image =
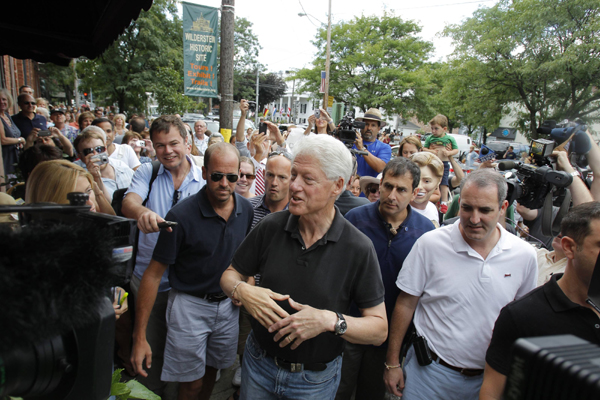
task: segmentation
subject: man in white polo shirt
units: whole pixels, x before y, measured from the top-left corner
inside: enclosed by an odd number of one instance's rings
[[[493,170],[483,169],[470,174],[464,182],[461,192],[459,218],[455,224],[426,233],[415,244],[405,261],[396,283],[401,292],[396,302],[392,319],[384,378],[388,391],[406,400],[423,399],[477,399],[482,380],[486,353],[495,321],[502,307],[536,287],[537,275],[536,253],[531,246],[505,230],[497,222],[508,206],[506,199],[507,187],[503,177]],[[406,375],[404,379],[399,357],[402,341],[414,314],[416,333],[419,337],[409,349],[404,365]],[[426,353],[428,348],[431,356],[416,357],[417,353]]]

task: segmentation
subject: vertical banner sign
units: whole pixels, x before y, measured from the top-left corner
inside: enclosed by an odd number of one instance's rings
[[[218,98],[217,71],[217,64],[218,14],[219,9],[183,2],[183,38],[184,60],[184,94],[190,96],[209,97]]]

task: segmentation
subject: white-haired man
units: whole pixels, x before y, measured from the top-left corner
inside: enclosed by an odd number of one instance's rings
[[[241,399],[269,398],[281,393],[290,398],[333,398],[339,384],[344,339],[354,343],[379,345],[387,338],[387,319],[383,302],[384,290],[376,254],[369,239],[349,223],[334,206],[335,199],[343,192],[352,168],[352,156],[342,143],[324,134],[305,139],[297,145],[291,169],[290,198],[289,209],[268,215],[248,235],[235,254],[231,265],[221,277],[221,288],[238,304],[243,305],[254,318],[243,359]],[[352,301],[361,309],[361,318],[343,316]],[[257,273],[261,273],[261,287],[253,286],[245,282]]]

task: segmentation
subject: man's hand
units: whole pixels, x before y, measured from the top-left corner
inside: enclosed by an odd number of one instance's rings
[[[398,367],[400,368],[386,369],[384,372],[384,377],[383,377],[386,388],[388,392],[398,397],[402,397],[402,391],[405,386],[404,378],[402,368]]]
[[[293,350],[300,346],[304,341],[311,339],[324,332],[332,330],[337,320],[337,316],[333,311],[322,310],[298,303],[289,298],[288,301],[292,308],[298,310],[298,312],[281,320],[269,327],[269,332],[272,333],[278,331],[274,338],[276,342],[285,337],[286,339],[279,343],[280,347],[284,347],[291,343],[291,349]]]
[[[127,310],[128,312],[128,303],[127,298],[125,298],[122,304],[118,304],[119,299],[123,299],[123,297],[126,293],[124,289],[120,287],[116,287],[115,289],[115,293],[113,303],[113,307],[115,311],[116,319],[118,320],[122,314],[124,314]]]
[[[551,156],[556,158],[557,162],[557,165],[558,169],[566,172],[570,174],[570,173],[575,172],[575,170],[572,166],[568,158],[567,152],[565,151],[560,151],[554,150]]]
[[[278,305],[275,300],[280,301],[287,300],[290,296],[276,293],[271,290],[246,284],[241,284],[237,289],[235,296],[252,316],[267,329],[280,320],[290,315]]]
[[[144,377],[148,377],[148,373],[144,369],[143,364],[144,358],[146,361],[146,368],[149,369],[151,368],[152,358],[152,351],[148,343],[145,339],[141,341],[134,341],[131,354],[130,361],[136,374],[137,373]]]
[[[363,140],[361,134],[358,132],[356,132],[356,137],[355,144],[358,150],[363,151],[365,150],[363,143]]]
[[[146,234],[160,231],[160,228],[158,227],[158,223],[165,221],[164,219],[154,212],[150,210],[147,210],[140,215],[138,219],[138,227],[142,232]],[[172,228],[168,227],[170,228],[166,228],[167,232],[172,232]]]
[[[244,118],[245,118],[246,115],[249,108],[249,104],[247,100],[245,99],[241,99],[240,104],[241,117]]]
[[[264,121],[267,125],[268,129],[270,135],[269,135],[268,139],[275,143],[276,143],[280,146],[283,145],[284,140],[279,129],[277,125],[272,122],[268,121]]]

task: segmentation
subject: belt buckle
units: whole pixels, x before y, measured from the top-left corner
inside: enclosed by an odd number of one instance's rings
[[[290,363],[290,372],[294,373],[303,371],[302,370],[302,364],[300,363]]]

